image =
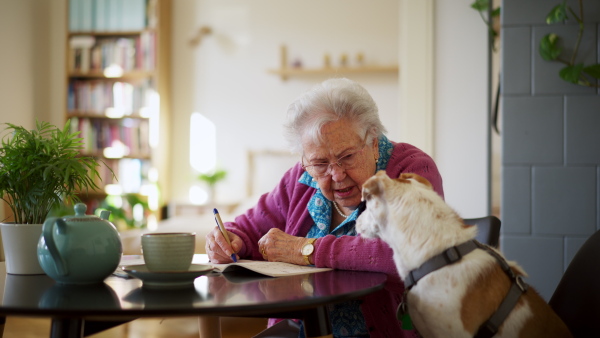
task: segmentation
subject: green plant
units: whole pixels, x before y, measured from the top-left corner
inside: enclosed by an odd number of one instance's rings
[[[583,0],[578,0],[579,6],[579,15],[565,1],[555,6],[546,17],[546,24],[552,24],[559,23],[572,18],[578,23],[578,34],[572,54],[568,59],[562,58],[563,50],[561,46],[561,40],[557,34],[551,33],[544,36],[541,40],[539,46],[539,52],[542,58],[547,61],[556,61],[567,65],[559,71],[560,78],[570,83],[591,87],[600,87],[595,81],[600,78],[600,64],[587,65],[577,62],[577,56],[585,27],[584,18]],[[486,20],[484,13],[488,11],[491,0],[475,0],[470,6],[479,12],[483,20],[486,24],[491,35],[494,37],[498,36],[498,33],[493,27],[491,20]],[[492,10],[491,14],[492,18],[500,14],[500,7]]]
[[[225,178],[227,174],[228,173],[224,170],[219,169],[214,171],[210,173],[204,173],[199,175],[198,178],[200,180],[207,183],[211,189],[217,183]]]
[[[496,39],[499,35],[495,28],[493,23],[494,19],[499,18],[501,11],[500,7],[491,10],[490,17],[489,19],[486,19],[486,15],[483,13],[487,13],[490,9],[490,4],[491,0],[475,0],[470,6],[479,13],[482,19],[488,28],[488,31],[491,36],[493,41],[494,41],[493,48],[495,51],[495,43]]]
[[[100,164],[92,157],[81,156],[79,151],[83,145],[83,139],[78,137],[79,132],[69,133],[70,122],[68,120],[63,130],[56,127],[47,122],[36,121],[36,129],[28,130],[20,126],[8,123],[2,136],[2,148],[0,148],[0,196],[9,206],[14,216],[15,223],[24,224],[42,224],[50,210],[54,207],[58,207],[62,203],[73,204],[79,200],[76,193],[93,189],[98,189],[95,179],[101,180],[97,168]]]
[[[119,229],[121,224],[128,228],[143,228],[148,224],[136,221],[132,214],[125,212],[126,208],[118,207],[114,205],[109,197],[102,201],[98,211],[98,208],[95,213],[99,214],[99,210],[106,210],[110,211],[109,221],[113,222]],[[126,194],[121,198],[124,198],[126,203],[132,208],[137,205],[140,205],[146,214],[150,209],[147,201],[138,194]]]
[[[584,19],[583,0],[579,0],[579,15],[568,5],[565,0],[551,10],[546,19],[546,24],[552,24],[562,22],[570,18],[574,19],[578,24],[578,34],[572,54],[568,60],[561,57],[564,49],[560,47],[560,38],[554,33],[548,34],[541,39],[539,47],[539,53],[544,60],[551,61],[557,61],[567,65],[560,70],[559,75],[563,80],[575,84],[591,87],[599,87],[596,81],[600,78],[600,64],[595,64],[586,66],[584,63],[577,62],[577,56],[585,26]]]
[[[217,183],[225,178],[227,174],[226,170],[217,169],[213,171],[208,173],[203,173],[198,176],[199,180],[204,182],[208,185],[210,193],[209,194],[209,203],[212,203],[215,199],[216,190],[215,187]]]

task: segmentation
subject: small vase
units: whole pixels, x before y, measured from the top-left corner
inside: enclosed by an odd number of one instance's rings
[[[25,275],[30,275],[45,274],[38,260],[37,249],[38,242],[42,233],[42,228],[43,224],[28,224],[0,223],[2,242],[4,249],[6,264],[6,270],[8,274]]]

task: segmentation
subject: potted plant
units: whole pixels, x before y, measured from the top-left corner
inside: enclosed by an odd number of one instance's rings
[[[220,169],[215,169],[214,171],[207,173],[203,173],[198,176],[199,180],[204,182],[208,185],[209,189],[209,203],[215,202],[216,190],[216,184],[225,178],[227,174],[226,170]]]
[[[83,139],[78,137],[79,132],[70,133],[70,122],[61,130],[47,122],[36,121],[36,129],[30,130],[7,122],[1,135],[0,162],[0,197],[6,202],[12,213],[15,222],[1,224],[2,240],[5,252],[7,272],[15,274],[44,274],[37,260],[37,245],[44,221],[50,210],[62,203],[71,204],[79,201],[77,193],[98,188],[96,179],[101,179],[97,168],[100,164],[91,156],[81,156],[80,151],[83,145]]]

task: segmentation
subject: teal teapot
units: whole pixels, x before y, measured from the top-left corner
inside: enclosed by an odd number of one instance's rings
[[[123,251],[119,233],[113,224],[108,221],[110,211],[102,211],[101,216],[85,215],[87,207],[84,203],[79,203],[74,206],[75,215],[49,218],[44,222],[37,248],[38,260],[45,273],[58,282],[69,284],[82,284],[99,283],[112,274],[118,266]]]

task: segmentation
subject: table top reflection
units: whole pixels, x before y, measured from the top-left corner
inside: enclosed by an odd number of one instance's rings
[[[222,316],[267,315],[312,308],[351,299],[356,299],[383,288],[387,275],[379,273],[335,270],[310,274],[275,278],[236,274],[232,275],[211,272],[195,279],[193,284],[184,288],[145,288],[142,281],[135,278],[109,277],[102,283],[90,285],[74,285],[57,283],[46,275],[7,275],[3,261],[0,265],[0,292],[1,299],[0,314],[7,316],[13,315],[42,316],[88,319],[126,318],[137,317],[200,315]],[[206,264],[207,259],[206,255],[195,255],[194,264]],[[122,264],[127,264],[141,258],[138,256],[123,256]]]

